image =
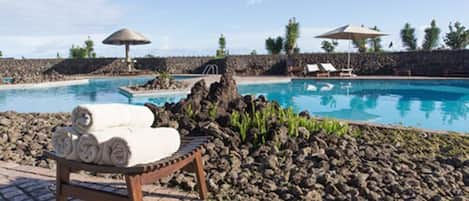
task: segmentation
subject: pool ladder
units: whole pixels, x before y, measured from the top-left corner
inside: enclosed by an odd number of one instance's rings
[[[204,71],[203,69],[202,74],[217,74],[219,73],[218,69],[218,65],[214,64],[208,64],[204,67]]]

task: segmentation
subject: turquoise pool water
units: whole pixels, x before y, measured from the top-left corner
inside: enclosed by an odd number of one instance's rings
[[[446,130],[464,132],[469,132],[469,80],[295,80],[290,83],[284,84],[258,85],[244,86],[240,88],[241,93],[248,93],[266,96],[269,100],[277,100],[283,107],[292,107],[296,111],[306,110],[316,116],[391,124],[396,124],[438,130]]]
[[[317,116],[392,124],[399,124],[430,129],[469,132],[469,80],[295,80],[289,83],[275,84],[245,85],[239,86],[240,93],[245,94],[264,95],[270,100],[275,100],[285,107],[292,107],[296,111],[306,110]],[[118,92],[118,87],[133,84],[142,84],[152,77],[139,77],[137,78],[115,78],[90,80],[89,85],[82,85],[42,89],[18,90],[12,90],[0,91],[0,111],[14,110],[20,112],[70,112],[77,104],[88,103],[119,103],[142,104],[146,102],[152,102],[160,105],[166,102],[176,102],[186,95],[181,95],[166,97],[150,98],[146,97],[136,98],[128,98]],[[177,77],[178,80],[186,77]]]

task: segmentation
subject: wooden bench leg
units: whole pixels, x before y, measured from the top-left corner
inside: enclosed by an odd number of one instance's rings
[[[58,163],[57,162],[56,173],[56,200],[59,201],[66,201],[67,199],[67,195],[63,193],[62,186],[62,184],[69,184],[70,182],[70,168],[63,165],[64,164]]]
[[[194,162],[195,166],[195,170],[197,179],[197,181],[199,188],[199,195],[200,199],[205,200],[208,198],[208,192],[206,184],[205,175],[203,168],[203,164],[202,157],[200,152],[196,152]]]
[[[140,175],[126,175],[125,178],[128,191],[128,195],[131,201],[142,201],[143,199],[143,194],[141,185],[142,185],[141,179]]]

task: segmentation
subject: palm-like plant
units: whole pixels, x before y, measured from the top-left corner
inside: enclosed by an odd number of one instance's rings
[[[299,49],[297,47],[297,39],[300,37],[299,24],[296,20],[295,18],[291,18],[286,26],[286,31],[285,40],[284,49],[287,54],[287,55],[291,55],[295,53],[299,52]]]
[[[417,48],[417,40],[415,36],[415,28],[411,27],[412,26],[408,23],[406,23],[404,27],[401,31],[400,34],[403,45],[404,46],[408,49],[406,50],[416,50]]]
[[[422,48],[425,50],[430,50],[437,47],[438,45],[439,33],[440,35],[441,30],[436,25],[436,21],[434,20],[432,20],[430,27],[429,27],[424,30],[425,32],[424,43],[423,41]]]

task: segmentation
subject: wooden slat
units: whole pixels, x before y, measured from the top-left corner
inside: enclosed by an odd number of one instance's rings
[[[85,187],[67,184],[63,184],[62,189],[65,194],[74,198],[78,198],[83,200],[92,201],[129,201],[130,199],[126,196],[121,195],[113,193],[102,191],[100,191],[93,189]]]
[[[184,160],[180,161],[177,163],[167,166],[160,168],[156,171],[151,171],[144,173],[141,174],[141,178],[142,184],[147,184],[152,183],[159,179],[169,175],[182,168],[190,163],[194,160],[194,157],[189,157]]]

